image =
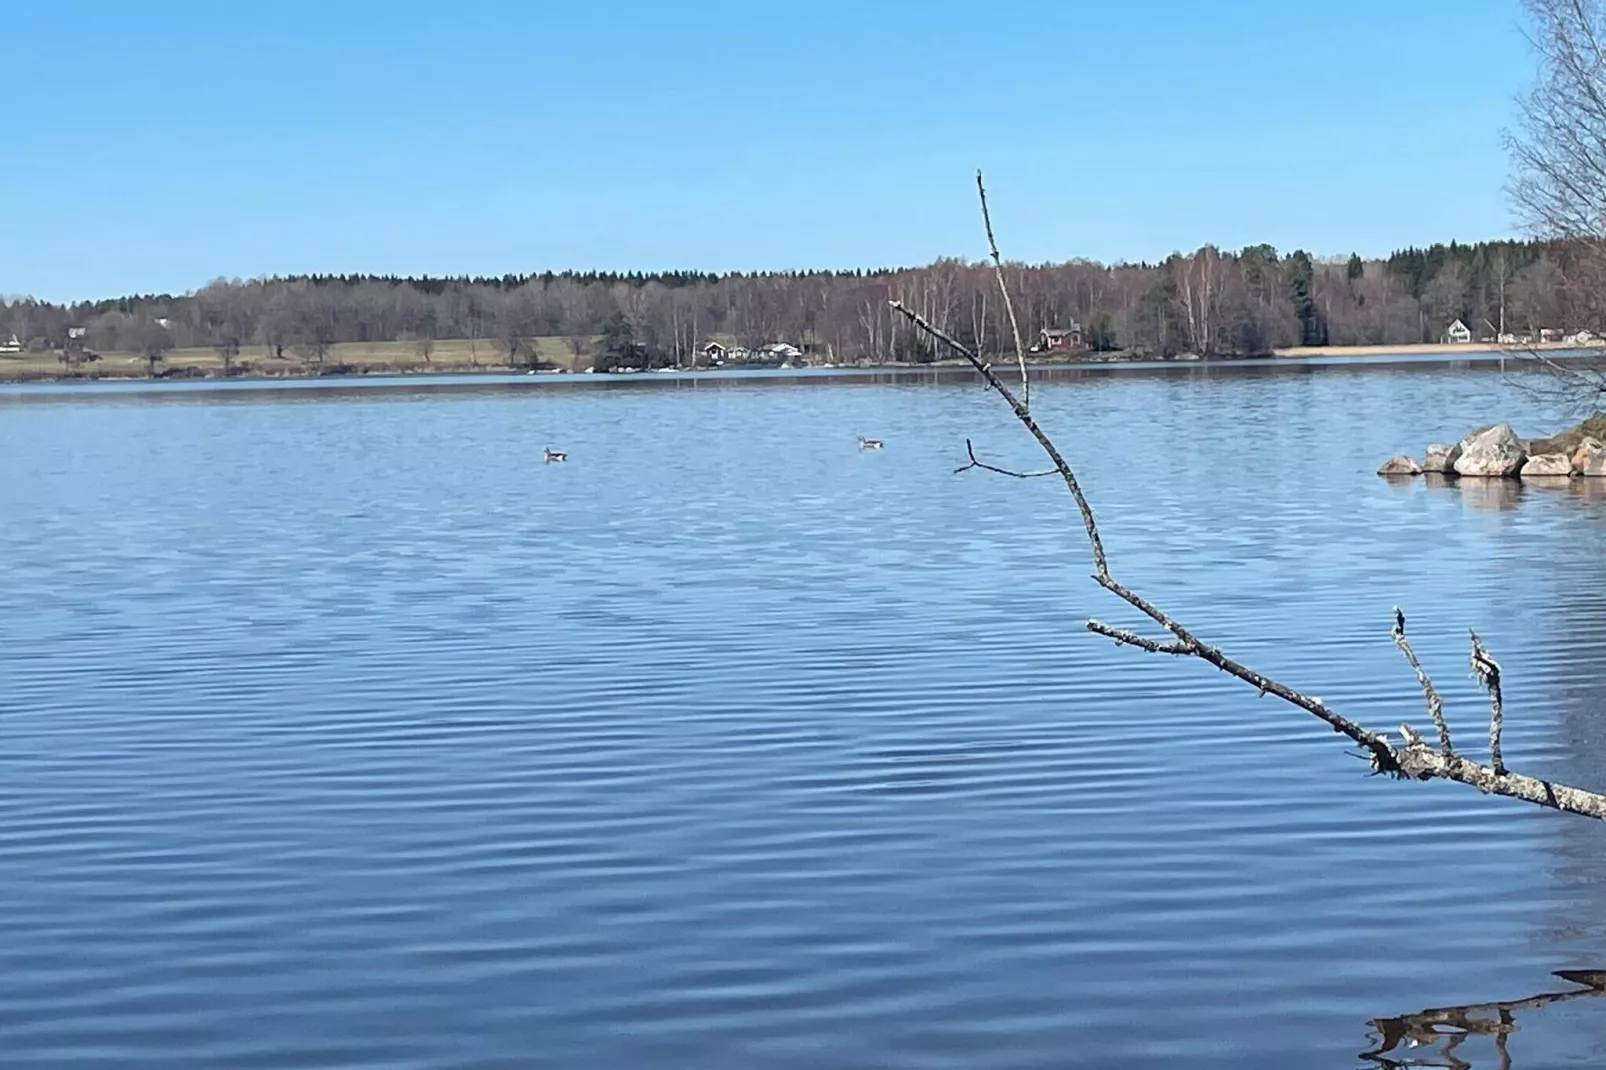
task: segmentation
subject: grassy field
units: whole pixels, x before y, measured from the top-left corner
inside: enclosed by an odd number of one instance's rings
[[[341,366],[360,372],[416,372],[509,369],[506,352],[495,341],[437,340],[426,363],[416,342],[343,343],[331,346],[324,359],[325,369]],[[288,375],[317,374],[317,367],[288,347],[282,359],[275,359],[267,346],[243,346],[235,361],[235,373],[247,375]],[[61,377],[64,370],[56,351],[40,353],[0,354],[0,381]],[[171,350],[158,367],[158,373],[222,375],[222,360],[213,348],[186,348]],[[145,359],[134,353],[108,352],[80,368],[82,376],[110,378],[145,377]],[[589,357],[582,356],[577,363],[567,338],[543,337],[529,340],[539,360],[572,370],[582,370],[589,366]]]

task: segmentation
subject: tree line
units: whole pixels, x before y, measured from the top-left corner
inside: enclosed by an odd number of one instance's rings
[[[888,300],[899,299],[936,326],[984,352],[999,353],[1013,344],[991,267],[952,258],[919,267],[847,271],[743,273],[553,273],[470,278],[333,275],[215,281],[188,295],[138,295],[60,305],[27,298],[0,300],[0,343],[12,334],[30,350],[138,351],[154,359],[170,347],[215,347],[227,359],[247,345],[321,364],[332,345],[345,342],[413,342],[426,357],[437,339],[468,339],[492,362],[534,363],[536,337],[565,338],[574,355],[618,362],[689,365],[709,338],[747,347],[790,341],[819,360],[928,361],[938,356],[930,343],[889,311]],[[1087,349],[1164,357],[1177,355],[1244,356],[1297,345],[1403,344],[1438,341],[1457,318],[1478,334],[1537,334],[1542,329],[1595,329],[1593,288],[1573,285],[1592,252],[1574,240],[1457,243],[1397,251],[1385,259],[1318,259],[1301,250],[1285,255],[1265,244],[1231,252],[1208,246],[1155,263],[1104,265],[1088,261],[1004,267],[1024,332],[1080,325]]]

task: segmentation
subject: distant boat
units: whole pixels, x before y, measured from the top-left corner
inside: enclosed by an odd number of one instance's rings
[[[858,445],[861,450],[866,449],[879,449],[883,448],[883,443],[880,439],[867,438],[863,436],[858,436]]]
[[[549,447],[544,450],[544,463],[556,463],[565,462],[567,458],[567,453],[553,450]]]

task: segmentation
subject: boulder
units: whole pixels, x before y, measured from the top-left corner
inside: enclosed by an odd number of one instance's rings
[[[1517,476],[1528,457],[1523,443],[1508,424],[1501,424],[1472,434],[1461,442],[1462,455],[1455,463],[1455,472],[1464,477],[1508,478]]]
[[[1460,444],[1433,444],[1428,446],[1421,467],[1424,472],[1451,475],[1455,475],[1455,464],[1463,454]]]
[[[1422,474],[1422,468],[1410,457],[1403,455],[1395,455],[1387,460],[1380,468],[1377,474],[1381,476],[1416,476]]]
[[[1571,462],[1576,474],[1585,474],[1590,465],[1591,461],[1606,453],[1606,444],[1597,439],[1586,436],[1572,453]]]
[[[1606,478],[1606,450],[1602,450],[1587,459],[1579,474],[1592,478]]]
[[[1565,453],[1548,453],[1531,456],[1527,459],[1520,471],[1521,478],[1526,479],[1553,477],[1570,477],[1573,473],[1572,459]]]

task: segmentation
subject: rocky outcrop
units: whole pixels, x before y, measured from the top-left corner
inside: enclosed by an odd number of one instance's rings
[[[1576,476],[1606,479],[1606,413],[1598,413],[1587,420],[1552,437],[1527,441],[1518,437],[1508,423],[1477,428],[1456,444],[1430,443],[1420,464],[1407,455],[1394,455],[1377,471],[1380,476],[1410,477],[1422,474],[1440,482],[1462,478],[1553,480]]]
[[[1595,413],[1584,421],[1549,438],[1534,440],[1529,447],[1529,453],[1534,454],[1560,452],[1572,454],[1585,442],[1606,440],[1606,413]]]
[[[1581,475],[1589,474],[1591,463],[1597,461],[1602,455],[1606,455],[1606,445],[1599,440],[1591,437],[1585,437],[1571,454],[1571,463],[1575,473]]]
[[[1455,464],[1463,454],[1460,444],[1432,444],[1427,447],[1426,453],[1420,467],[1423,472],[1450,475],[1455,474]]]
[[[1572,457],[1565,453],[1547,453],[1529,457],[1519,471],[1522,479],[1549,478],[1570,478],[1573,473]]]
[[[1462,455],[1454,464],[1457,474],[1463,477],[1484,478],[1510,478],[1518,475],[1527,459],[1526,447],[1508,424],[1501,424],[1472,434],[1461,442]]]

